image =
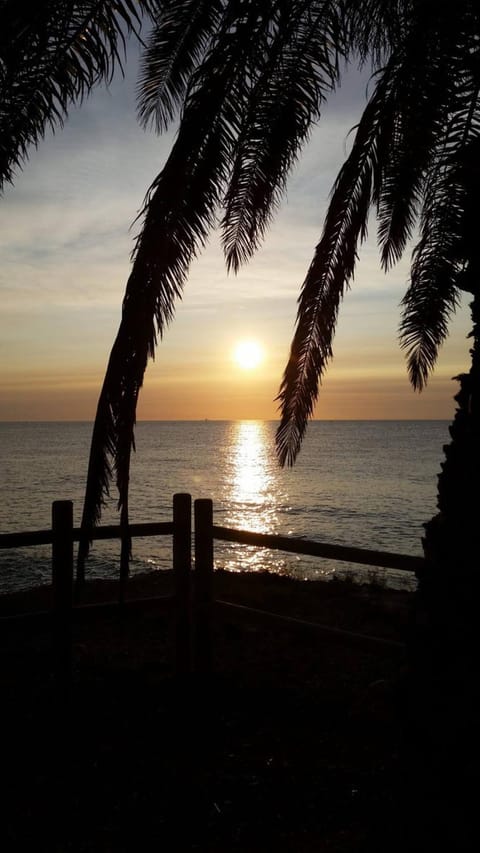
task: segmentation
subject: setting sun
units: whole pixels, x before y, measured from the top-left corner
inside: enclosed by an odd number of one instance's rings
[[[262,348],[258,342],[251,340],[245,340],[238,343],[235,348],[233,357],[238,366],[244,369],[252,369],[258,366],[263,359],[263,352]]]

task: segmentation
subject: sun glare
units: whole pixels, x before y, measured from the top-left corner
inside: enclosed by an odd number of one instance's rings
[[[238,343],[235,348],[234,353],[234,359],[238,366],[243,369],[252,369],[258,366],[263,359],[263,351],[261,346],[256,341],[250,340],[246,340]]]

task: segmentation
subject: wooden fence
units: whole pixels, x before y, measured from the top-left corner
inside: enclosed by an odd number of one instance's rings
[[[422,558],[405,555],[317,542],[301,539],[228,528],[213,524],[213,505],[211,499],[199,499],[194,501],[194,572],[192,568],[192,500],[190,495],[181,493],[173,496],[173,516],[171,522],[136,524],[129,525],[130,537],[172,536],[173,594],[153,599],[132,599],[115,603],[82,605],[74,603],[74,543],[81,539],[81,530],[73,527],[73,505],[71,501],[55,501],[52,506],[52,528],[48,530],[0,535],[0,549],[5,549],[48,544],[52,545],[52,573],[53,603],[51,612],[25,614],[0,618],[0,622],[14,619],[33,620],[51,619],[56,674],[61,683],[68,681],[71,668],[72,642],[72,620],[74,615],[94,611],[107,613],[111,609],[143,607],[150,600],[157,607],[175,611],[175,666],[178,674],[210,670],[212,661],[212,621],[216,614],[231,615],[257,623],[285,625],[298,630],[320,632],[366,644],[379,644],[401,647],[396,641],[370,636],[216,599],[214,593],[214,540],[279,550],[297,554],[412,572],[418,571],[425,564]],[[92,529],[89,539],[94,540],[120,539],[122,532],[120,526],[104,526]]]

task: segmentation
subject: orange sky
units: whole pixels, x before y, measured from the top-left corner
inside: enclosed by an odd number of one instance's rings
[[[0,229],[2,313],[0,320],[0,420],[92,420],[109,352],[117,328],[135,229],[129,230],[146,190],[166,156],[173,137],[160,139],[137,128],[133,96],[136,73],[135,61],[129,64],[126,82],[114,81],[109,93],[99,88],[80,110],[73,112],[64,130],[41,143],[0,203]],[[292,336],[298,292],[319,237],[331,185],[346,153],[348,131],[357,121],[365,100],[365,79],[352,75],[323,117],[291,181],[287,197],[261,250],[237,278],[227,276],[216,236],[191,271],[184,298],[147,374],[139,405],[139,419],[236,419],[277,417],[276,397]],[[385,418],[451,418],[454,410],[452,377],[468,367],[468,313],[465,305],[452,325],[451,337],[442,349],[436,373],[423,395],[414,394],[408,383],[403,356],[397,342],[400,303],[408,277],[408,256],[386,276],[380,271],[373,221],[370,238],[363,249],[353,287],[346,295],[334,344],[335,356],[322,389],[315,416],[328,419]],[[245,338],[257,339],[264,349],[265,361],[254,370],[244,371],[231,360],[235,343]]]

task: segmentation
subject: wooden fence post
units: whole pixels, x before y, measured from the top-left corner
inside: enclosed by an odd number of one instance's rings
[[[199,499],[194,502],[195,534],[195,569],[194,580],[195,602],[195,670],[204,673],[210,672],[212,667],[212,623],[213,581],[214,558],[213,539],[213,505],[211,499]]]
[[[52,550],[53,633],[53,643],[55,674],[58,687],[68,692],[71,675],[72,651],[72,617],[73,583],[73,503],[69,501],[55,501],[52,505],[52,531],[53,535]]]
[[[173,564],[176,611],[176,671],[177,675],[190,673],[192,665],[192,629],[191,606],[191,494],[178,493],[173,496]]]

